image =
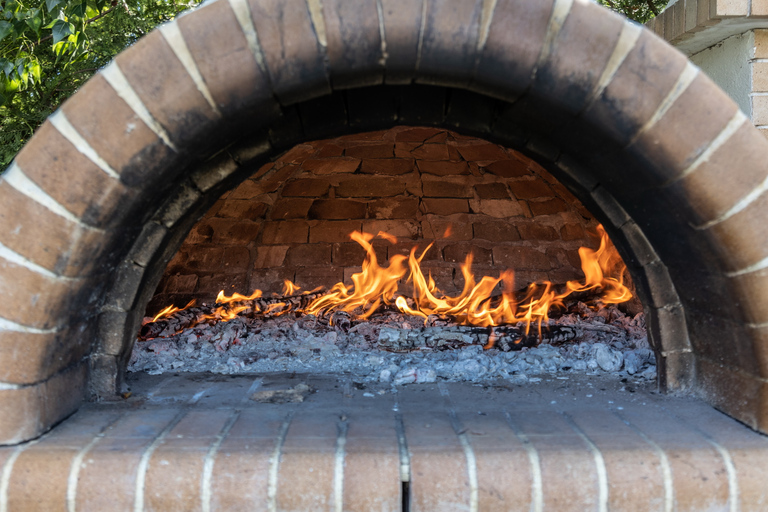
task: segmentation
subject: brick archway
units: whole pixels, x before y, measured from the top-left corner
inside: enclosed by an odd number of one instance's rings
[[[653,339],[661,358],[661,385],[670,390],[694,389],[719,408],[757,429],[768,430],[768,350],[765,339],[768,235],[761,220],[768,209],[764,158],[768,144],[724,93],[676,51],[648,31],[584,0],[423,0],[325,0],[217,0],[149,34],[99,73],[42,126],[0,181],[0,287],[6,299],[0,309],[0,404],[7,413],[0,421],[0,439],[7,444],[35,437],[77,408],[90,387],[102,396],[116,393],[132,335],[163,268],[197,217],[223,192],[298,141],[401,124],[444,126],[525,152],[563,181],[605,224],[629,263],[649,314]]]

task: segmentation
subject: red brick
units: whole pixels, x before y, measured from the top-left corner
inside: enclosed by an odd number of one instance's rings
[[[333,264],[340,267],[361,266],[364,260],[366,253],[363,247],[355,242],[348,242],[346,243],[338,243],[334,244],[332,258]],[[388,246],[376,241],[373,245],[376,256],[380,265],[387,261],[387,252]]]
[[[432,267],[425,265],[421,267],[424,275],[428,280],[431,276],[434,280],[437,288],[448,294],[453,294],[458,291],[455,281],[455,274],[461,274],[453,268],[447,267]]]
[[[445,144],[422,144],[411,150],[411,155],[419,160],[440,160],[442,161],[450,159],[448,148]]]
[[[550,258],[545,253],[529,247],[515,246],[495,246],[493,250],[494,264],[499,265],[514,269],[549,271],[551,268]]]
[[[510,194],[506,187],[503,183],[489,183],[487,184],[479,184],[475,185],[475,191],[480,199],[510,199]]]
[[[473,238],[472,231],[472,225],[468,215],[460,214],[447,217],[430,215],[427,215],[421,224],[424,238],[429,239],[462,240],[470,240]]]
[[[207,243],[211,242],[213,238],[214,230],[207,220],[204,220],[195,225],[190,232],[184,242],[184,245],[193,245]]]
[[[342,156],[344,152],[344,148],[343,147],[333,143],[327,143],[320,146],[315,156],[319,158],[338,157]]]
[[[231,245],[246,245],[256,240],[257,237],[261,230],[261,223],[246,220],[226,219],[209,219],[207,222],[213,227],[214,231],[212,242],[216,244]]]
[[[195,247],[186,251],[186,260],[184,265],[187,269],[195,271],[213,272],[218,270],[222,265],[224,253],[224,249],[220,247]]]
[[[415,167],[414,159],[392,158],[387,159],[367,159],[362,162],[361,172],[368,174],[402,175],[413,171]]]
[[[474,256],[473,263],[479,265],[493,265],[492,250],[487,248],[481,247],[471,244],[454,244],[452,245],[448,245],[443,248],[443,257],[446,262],[454,262],[463,263],[465,260],[468,254],[472,253]]]
[[[374,235],[381,231],[399,238],[414,239],[419,236],[419,227],[417,222],[412,220],[368,220],[363,223],[363,231]]]
[[[439,176],[458,175],[465,175],[470,174],[468,164],[462,161],[418,161],[417,164],[420,172]]]
[[[527,162],[515,159],[503,159],[481,167],[482,169],[503,178],[514,178],[532,175]]]
[[[541,215],[549,215],[567,211],[569,206],[560,198],[553,198],[543,201],[529,201],[528,205],[531,211],[534,216]]]
[[[435,128],[413,128],[397,133],[395,140],[398,142],[423,142],[431,138],[446,131]]]
[[[316,150],[314,146],[310,144],[300,144],[295,146],[279,158],[280,162],[296,164],[300,164],[315,154]]]
[[[287,253],[285,263],[288,266],[317,266],[330,265],[332,248],[331,244],[302,244],[290,248]]]
[[[136,93],[152,115],[169,133],[170,139],[178,144],[190,143],[212,128],[218,120],[218,116],[212,109],[164,37],[157,31],[146,35],[127,51],[120,54],[116,59],[117,64]]]
[[[350,134],[339,137],[335,140],[339,143],[347,146],[360,143],[363,141],[374,141],[389,140],[391,139],[391,135],[389,131],[385,130],[377,130],[379,131],[374,131]]]
[[[424,197],[442,197],[465,198],[469,198],[473,197],[472,188],[466,181],[425,180],[422,183]]]
[[[528,180],[512,181],[508,182],[508,185],[514,195],[518,199],[532,199],[542,197],[552,197],[553,193],[548,184],[541,179],[537,179],[535,180]]]
[[[463,158],[468,161],[486,161],[499,160],[507,158],[507,155],[501,147],[495,144],[487,143],[481,144],[466,144],[456,145],[457,149]]]
[[[254,269],[251,273],[249,286],[249,290],[261,289],[266,296],[272,293],[281,293],[285,280],[295,281],[295,268],[282,268]]]
[[[268,205],[264,203],[247,200],[238,200],[229,199],[223,201],[215,215],[220,218],[235,218],[245,220],[252,220],[263,219],[268,209]]]
[[[421,143],[415,142],[397,142],[395,145],[395,158],[413,158],[411,151],[415,149],[421,145]]]
[[[281,191],[281,195],[285,197],[311,197],[316,198],[325,196],[327,194],[331,184],[325,179],[299,179],[288,182]]]
[[[402,179],[380,177],[360,176],[353,178],[342,180],[336,188],[336,194],[340,197],[365,197],[372,198],[389,197],[399,195],[405,192],[406,185]]]
[[[307,223],[303,221],[286,221],[282,222],[266,222],[263,227],[262,243],[268,245],[291,243],[307,243],[309,228]]]
[[[240,184],[239,186],[230,192],[228,199],[254,199],[266,193],[270,193],[275,191],[279,188],[279,184],[274,182],[263,182],[251,180],[249,179]]]
[[[416,249],[415,253],[417,257],[422,255],[426,249],[427,251],[423,258],[423,262],[441,262],[443,261],[441,249],[435,244],[425,240],[415,240],[387,246],[387,252],[389,260],[396,255],[402,255],[408,257],[412,249],[415,247]],[[427,250],[427,249],[431,244],[432,246]]]
[[[254,262],[254,268],[260,268],[279,267],[283,265],[288,248],[286,245],[280,245],[278,246],[259,246],[256,251],[256,258]]]
[[[422,198],[422,204],[426,213],[440,215],[448,215],[469,212],[469,205],[467,199],[437,198]]]
[[[560,231],[560,235],[562,239],[566,241],[577,240],[581,240],[586,238],[586,233],[583,226],[576,224],[566,224],[561,227]]]
[[[372,201],[367,204],[369,217],[380,219],[414,218],[419,213],[419,199],[415,197],[396,197],[392,198],[386,198]]]
[[[520,240],[520,235],[515,225],[509,222],[499,221],[486,221],[482,222],[477,222],[473,223],[474,238],[489,240],[495,242],[517,241]]]
[[[359,145],[345,148],[345,156],[352,157],[363,159],[378,158],[392,158],[394,155],[394,144],[390,142],[383,143]]]
[[[303,170],[311,172],[317,175],[325,175],[343,173],[352,173],[356,171],[360,165],[360,159],[348,157],[339,157],[337,158],[322,158],[308,159],[303,162],[301,166]]]
[[[470,205],[474,213],[481,213],[493,217],[498,218],[517,217],[525,215],[525,210],[520,202],[509,199],[482,199],[478,200],[471,200]]]
[[[295,283],[305,290],[310,290],[319,287],[323,287],[327,289],[339,282],[343,281],[343,269],[336,267],[325,266],[323,267],[316,267],[300,268],[296,269],[295,279]]]
[[[349,236],[352,231],[361,231],[362,227],[362,221],[323,221],[310,228],[309,243],[326,242],[346,242],[350,240]]]
[[[245,247],[227,247],[224,251],[224,255],[222,267],[222,271],[226,273],[243,273],[249,271],[250,257],[250,251]]]
[[[212,276],[200,276],[198,287],[198,292],[212,298],[209,301],[214,299],[215,295],[222,291],[227,295],[231,295],[236,292],[239,293],[248,293],[251,291],[246,289],[247,280],[246,279],[246,274],[221,274],[217,273]]]
[[[553,227],[534,222],[535,223],[523,223],[517,224],[517,228],[523,240],[555,240],[559,239],[558,233]]]
[[[192,293],[195,291],[198,281],[198,276],[193,274],[187,275],[173,275],[167,276],[167,280],[164,289],[164,293],[175,294],[185,294]]]
[[[307,199],[301,198],[303,199],[283,199],[278,201],[274,204],[270,213],[271,220],[300,219],[305,219],[313,203],[313,200],[308,198]]]
[[[315,200],[309,209],[307,217],[311,219],[328,220],[359,219],[364,218],[366,213],[366,204],[362,202],[340,199],[330,199],[326,200]]]

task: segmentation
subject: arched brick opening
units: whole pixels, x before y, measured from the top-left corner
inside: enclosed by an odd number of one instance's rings
[[[764,338],[768,303],[764,300],[768,238],[762,219],[767,208],[765,156],[768,144],[736,107],[709,79],[653,34],[583,0],[414,1],[217,0],[148,35],[90,81],[39,130],[0,181],[0,287],[6,299],[0,307],[0,403],[6,413],[0,422],[2,442],[13,443],[38,435],[77,408],[89,387],[104,396],[116,393],[126,354],[142,312],[166,264],[194,222],[218,196],[296,142],[402,124],[441,126],[522,151],[554,174],[602,221],[628,263],[648,313],[654,343],[661,356],[661,386],[669,390],[695,390],[719,408],[755,428],[768,431],[768,349]]]

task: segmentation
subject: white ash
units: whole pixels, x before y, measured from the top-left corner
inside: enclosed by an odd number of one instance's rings
[[[579,303],[577,311],[550,321],[551,325],[574,326],[580,335],[574,340],[556,345],[546,343],[516,351],[503,352],[495,348],[486,350],[471,336],[458,334],[455,327],[446,327],[442,335],[455,349],[441,350],[424,346],[407,352],[390,352],[375,347],[406,335],[397,331],[423,329],[423,320],[390,312],[352,326],[347,332],[321,325],[311,317],[297,318],[286,316],[266,320],[242,318],[210,325],[200,325],[169,337],[136,342],[128,367],[128,371],[158,374],[169,372],[208,372],[229,374],[288,372],[319,372],[346,375],[365,382],[379,381],[396,385],[433,382],[440,380],[479,382],[504,378],[514,383],[539,382],[542,376],[555,375],[565,378],[569,373],[590,374],[612,374],[621,378],[656,379],[655,357],[648,343],[643,313],[630,319],[613,306],[595,312]],[[440,337],[440,328],[425,331]]]

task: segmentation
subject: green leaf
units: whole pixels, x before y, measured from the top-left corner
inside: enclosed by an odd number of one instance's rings
[[[63,0],[46,0],[46,7],[49,12],[53,11],[61,2]]]
[[[41,67],[40,62],[36,60],[29,64],[28,69],[34,80],[36,84],[39,84],[41,80]]]
[[[52,28],[53,38],[54,44],[74,34],[74,25],[66,22],[62,20],[56,20]]]
[[[39,36],[42,25],[43,18],[40,14],[40,9],[34,9],[29,11],[29,17],[25,20],[28,26]]]
[[[4,38],[11,32],[13,27],[12,24],[7,21],[0,21],[0,41]]]
[[[5,95],[1,93],[0,94],[0,106],[2,106],[6,104],[7,103],[7,99]]]

